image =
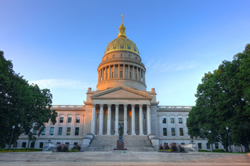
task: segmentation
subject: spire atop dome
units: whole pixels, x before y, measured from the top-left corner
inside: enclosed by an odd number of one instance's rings
[[[125,37],[126,39],[125,29],[126,29],[123,24],[123,15],[121,15],[121,24],[119,28],[119,31],[118,38],[121,37]]]

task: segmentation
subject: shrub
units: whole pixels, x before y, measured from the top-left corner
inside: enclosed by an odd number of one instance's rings
[[[170,149],[170,146],[169,148],[168,143],[164,143],[164,149],[166,150]]]
[[[178,145],[179,151],[180,152],[185,152],[185,149],[180,145]]]
[[[57,147],[57,152],[61,152],[62,151],[62,147],[63,146],[59,145]]]
[[[225,150],[223,149],[215,149],[212,151],[217,152],[225,152]]]
[[[62,146],[62,152],[68,152],[69,150],[68,151],[68,146],[64,144]]]
[[[212,151],[206,150],[197,150],[200,152],[210,152]]]
[[[177,152],[178,150],[177,145],[176,147],[176,143],[172,143],[170,144],[171,152]]]
[[[81,145],[80,147],[77,143],[77,145],[74,145],[74,148],[73,146],[71,150],[76,150],[80,151],[81,149]]]
[[[163,147],[160,143],[159,148],[159,150],[163,150]]]

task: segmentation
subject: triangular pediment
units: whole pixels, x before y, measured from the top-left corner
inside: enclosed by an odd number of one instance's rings
[[[152,99],[152,96],[149,95],[134,89],[126,87],[119,87],[115,88],[109,89],[93,95],[90,97],[93,99],[126,99],[131,100],[135,99],[150,100]]]

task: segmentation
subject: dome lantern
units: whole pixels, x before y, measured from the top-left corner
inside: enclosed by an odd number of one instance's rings
[[[123,24],[123,15],[121,15],[121,24],[119,28],[119,31],[118,38],[123,37],[127,38],[126,37],[125,30],[126,29],[124,25]]]

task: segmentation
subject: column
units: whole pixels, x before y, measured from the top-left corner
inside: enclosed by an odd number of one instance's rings
[[[132,122],[131,120],[132,124],[131,127],[132,125],[132,131],[131,135],[136,135],[135,132],[135,105],[131,105],[132,109]]]
[[[143,117],[142,106],[144,105],[139,105],[139,132],[140,130],[139,135],[144,135],[143,132]]]
[[[151,114],[150,105],[147,105],[147,134],[151,134]]]
[[[115,106],[116,110],[115,117],[115,135],[118,135],[118,123],[119,113],[118,108],[119,110],[119,104],[116,104]]]
[[[107,65],[105,68],[105,80],[108,79],[107,74],[108,73],[107,70]]]
[[[136,66],[133,66],[133,71],[132,78],[135,79],[135,71],[134,67]]]
[[[130,65],[128,65],[128,77],[130,80]]]
[[[103,104],[100,104],[100,112],[99,125],[99,135],[103,135]]]
[[[107,128],[107,135],[111,135],[111,104],[108,104],[108,115]]]
[[[118,64],[118,78],[120,78],[120,64]]]
[[[139,80],[139,71],[137,66],[137,79],[135,80]]]
[[[96,105],[94,103],[92,106],[92,116],[91,129],[91,133],[95,135],[95,116],[96,110],[95,109]]]
[[[125,78],[125,64],[123,64],[123,78]]]
[[[124,104],[124,135],[127,135],[127,104]]]
[[[109,79],[111,79],[111,64],[109,67]]]

